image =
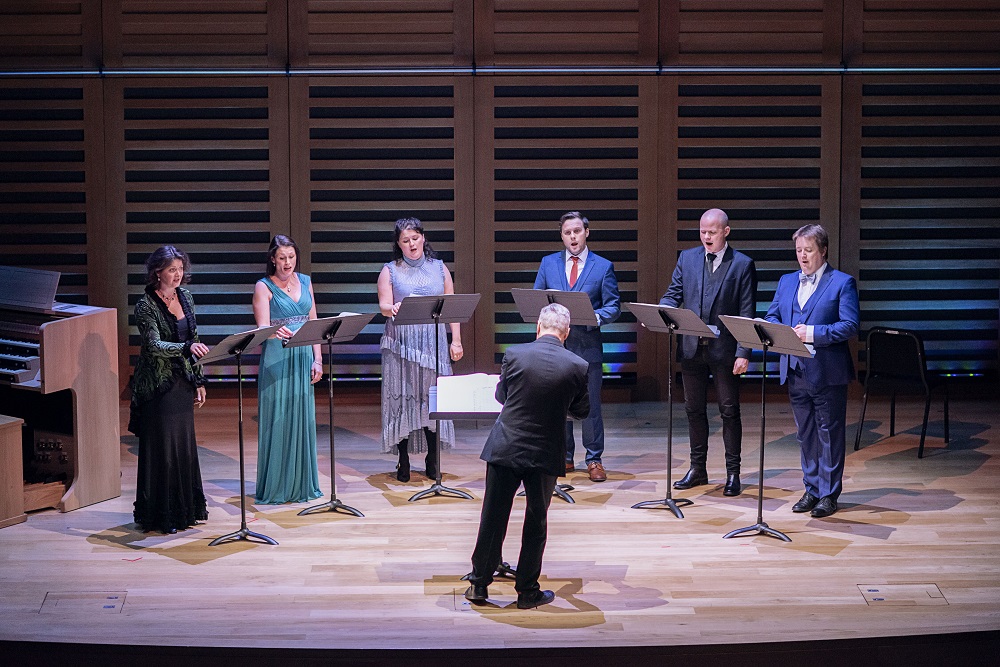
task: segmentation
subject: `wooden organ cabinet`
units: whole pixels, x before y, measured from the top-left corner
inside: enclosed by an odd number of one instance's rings
[[[63,513],[121,495],[120,438],[118,396],[116,309],[57,303],[49,296],[40,300],[48,306],[40,309],[30,293],[38,291],[36,281],[51,283],[40,291],[54,295],[59,273],[48,272],[0,267],[0,415],[16,418],[0,421],[8,432],[22,419],[20,458],[8,450],[0,454],[6,467],[19,459],[23,474],[8,472],[0,478],[0,508],[13,516],[0,516],[0,527],[18,522],[17,515],[33,510],[56,506]]]

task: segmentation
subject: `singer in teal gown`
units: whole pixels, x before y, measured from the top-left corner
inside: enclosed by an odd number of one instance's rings
[[[314,347],[309,345],[285,348],[279,338],[271,338],[263,343],[258,376],[259,410],[258,460],[255,499],[258,504],[274,504],[303,502],[320,497],[318,472],[314,391],[311,380],[311,369],[314,363]],[[296,273],[295,277],[301,284],[301,295],[297,301],[269,277],[260,280],[270,292],[270,325],[282,324],[290,330],[295,332],[308,320],[313,307],[309,276]]]

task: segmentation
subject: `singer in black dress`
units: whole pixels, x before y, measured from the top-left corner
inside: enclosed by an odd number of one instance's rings
[[[163,246],[151,254],[146,263],[148,278],[145,292],[135,306],[135,321],[139,331],[141,346],[133,377],[129,430],[139,437],[137,485],[133,519],[144,531],[156,530],[171,534],[208,519],[206,500],[203,490],[194,427],[194,408],[205,403],[205,378],[200,367],[192,361],[208,353],[208,347],[199,342],[191,292],[179,286],[189,279],[189,261],[185,253],[171,246]]]

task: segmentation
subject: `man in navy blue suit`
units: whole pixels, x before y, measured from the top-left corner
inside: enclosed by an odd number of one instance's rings
[[[690,309],[706,323],[719,328],[719,337],[715,339],[681,336],[678,352],[682,373],[691,449],[690,468],[683,478],[674,483],[674,488],[681,490],[708,483],[707,464],[709,425],[707,415],[707,390],[710,373],[713,378],[722,423],[727,477],[723,493],[727,496],[737,496],[741,493],[740,472],[742,433],[738,376],[747,371],[750,350],[739,345],[730,332],[721,323],[719,315],[734,315],[751,318],[755,315],[756,272],[753,260],[729,246],[727,240],[730,230],[727,214],[719,209],[710,209],[702,215],[699,224],[701,246],[681,252],[668,289],[659,304]]]
[[[588,385],[591,410],[582,423],[582,441],[587,452],[586,463],[591,481],[602,482],[608,479],[602,461],[605,437],[601,407],[601,391],[603,364],[603,349],[600,327],[615,321],[620,316],[620,296],[612,262],[588,250],[589,221],[578,212],[565,213],[560,219],[560,231],[565,250],[543,257],[534,284],[534,289],[552,289],[566,291],[580,291],[588,294],[596,314],[594,326],[573,325],[564,346],[588,362]],[[572,422],[566,422],[566,472],[573,471],[575,447]]]
[[[792,509],[800,513],[809,511],[813,517],[828,517],[837,511],[837,501],[841,492],[846,446],[845,438],[847,386],[854,378],[853,358],[848,341],[857,335],[859,327],[859,298],[855,278],[833,268],[827,263],[828,235],[822,226],[813,224],[801,227],[793,236],[800,271],[782,276],[765,319],[793,327],[800,340],[813,348],[815,355],[811,360],[782,354],[780,364],[780,381],[787,384],[801,451],[801,461],[805,493]]]

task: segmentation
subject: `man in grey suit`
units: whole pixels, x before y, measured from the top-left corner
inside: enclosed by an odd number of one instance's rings
[[[550,603],[555,597],[551,590],[541,590],[538,582],[547,532],[547,512],[557,477],[565,474],[565,426],[567,415],[577,419],[586,418],[590,409],[587,378],[588,362],[562,347],[570,331],[570,311],[558,304],[548,304],[539,314],[535,342],[509,347],[505,354],[495,396],[503,408],[486,441],[481,457],[487,464],[486,485],[477,542],[472,558],[473,570],[465,597],[476,604],[488,600],[488,587],[498,564],[516,490],[523,483],[527,499],[515,585],[518,609],[527,609]]]
[[[678,351],[682,373],[691,449],[690,469],[683,478],[674,483],[674,488],[681,490],[708,483],[707,464],[708,442],[707,394],[709,375],[713,376],[723,428],[727,478],[723,495],[736,497],[742,491],[739,479],[742,435],[738,377],[747,370],[751,350],[741,347],[721,322],[719,315],[755,316],[756,277],[754,262],[746,255],[732,249],[726,240],[730,232],[727,214],[719,209],[709,209],[700,218],[699,234],[702,246],[681,252],[668,289],[661,299],[660,304],[691,309],[706,323],[720,329],[717,340],[682,335]]]

